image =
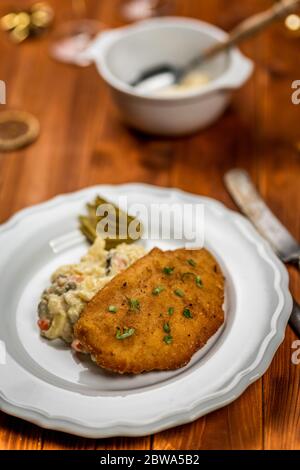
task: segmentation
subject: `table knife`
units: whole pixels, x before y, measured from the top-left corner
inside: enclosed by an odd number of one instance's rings
[[[260,233],[270,244],[276,253],[283,262],[295,264],[300,270],[300,245],[287,230],[271,211],[258,193],[247,172],[239,169],[235,169],[226,173],[224,180],[227,188],[236,203],[241,210],[251,221]],[[294,299],[293,311],[291,315],[290,323],[296,334],[300,337],[300,307]]]

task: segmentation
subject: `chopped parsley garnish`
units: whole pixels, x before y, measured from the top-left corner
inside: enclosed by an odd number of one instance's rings
[[[190,276],[195,278],[195,282],[197,286],[201,288],[203,287],[203,283],[201,277],[196,275],[195,273],[187,272],[181,275],[183,282]]]
[[[171,317],[174,313],[174,307],[170,307],[168,310],[168,313]]]
[[[170,333],[171,329],[169,323],[165,323],[163,327],[164,332],[166,333]]]
[[[126,339],[130,337],[135,334],[135,329],[133,328],[125,328],[124,326],[122,333],[120,328],[117,328],[116,337],[118,340],[122,340]]]
[[[183,298],[185,294],[184,293],[181,289],[177,289],[174,291],[175,295],[177,295],[179,297]]]
[[[152,292],[152,293],[154,296],[158,296],[159,294],[165,290],[165,288],[161,286],[157,286],[159,287],[154,288]]]
[[[139,300],[135,299],[127,298],[128,304],[130,308],[130,310],[135,311],[140,310],[140,304]]]
[[[191,311],[187,308],[185,308],[183,312],[183,314],[185,318],[192,319],[193,317]]]
[[[167,275],[171,275],[174,271],[175,268],[170,267],[166,267],[163,269],[163,273]]]
[[[164,337],[164,342],[168,345],[172,344],[173,340],[173,337],[170,335],[168,335]]]
[[[118,309],[116,306],[111,305],[108,307],[108,311],[111,313],[117,313]]]
[[[188,259],[187,261],[190,266],[195,267],[197,266],[197,263],[192,259]]]
[[[195,274],[191,272],[186,272],[182,274],[181,277],[183,281],[187,278],[191,277],[195,277]]]

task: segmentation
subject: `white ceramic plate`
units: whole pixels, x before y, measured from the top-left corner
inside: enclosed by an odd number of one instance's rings
[[[98,438],[119,435],[140,436],[192,421],[209,412],[230,403],[265,372],[282,340],[292,307],[287,272],[268,246],[255,231],[247,220],[215,201],[174,190],[134,184],[122,186],[100,186],[56,198],[43,204],[24,210],[0,227],[0,337],[2,349],[0,371],[0,407],[4,411],[44,427],[84,436]],[[83,211],[86,202],[92,200],[97,193],[114,202],[122,195],[128,196],[129,202],[160,203],[201,203],[205,204],[206,245],[216,256],[224,270],[227,282],[226,293],[226,325],[202,352],[196,355],[187,367],[178,371],[145,374],[135,377],[115,376],[101,370],[87,360],[80,362],[62,342],[50,343],[40,338],[36,323],[36,308],[41,291],[49,282],[49,278],[54,269],[63,263],[76,261],[87,248],[84,242],[68,247],[62,243],[55,251],[48,242],[77,229],[77,215]],[[156,245],[166,249],[180,246],[176,241],[160,243],[146,241],[146,249]],[[6,358],[3,353],[5,342]]]

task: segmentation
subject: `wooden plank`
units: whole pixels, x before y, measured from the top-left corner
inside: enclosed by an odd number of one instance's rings
[[[195,136],[185,139],[178,145],[174,167],[172,171],[172,184],[186,190],[215,198],[224,202],[231,207],[234,206],[223,184],[223,175],[229,169],[236,166],[245,167],[255,179],[257,173],[255,157],[256,151],[256,126],[255,122],[256,110],[255,103],[257,96],[257,74],[235,97],[234,103],[217,124]],[[251,386],[241,398],[229,406],[198,420],[193,424],[167,431],[155,436],[153,444],[155,449],[201,449],[205,450],[216,449],[261,449],[263,445],[262,396],[262,380]],[[226,2],[215,0],[205,4],[198,2],[184,2],[185,14],[212,22],[228,29],[249,14],[250,7],[253,13],[260,6],[256,3],[253,8],[253,2],[241,2],[231,10]],[[255,39],[245,50],[254,56],[257,46]]]
[[[43,434],[42,450],[47,450],[118,450],[148,450],[150,447],[150,437],[140,438],[124,438],[98,439],[86,439],[66,434],[53,431],[45,431]]]
[[[122,125],[110,101],[106,88],[94,68],[79,69],[54,62],[48,57],[49,37],[17,47],[9,43],[4,36],[0,36],[1,76],[8,84],[8,107],[26,109],[34,113],[41,120],[42,130],[40,138],[35,144],[21,151],[0,156],[0,223],[5,220],[18,209],[47,199],[59,193],[72,191],[93,184],[138,181],[167,186],[176,186],[195,193],[213,197],[235,208],[222,183],[223,173],[233,166],[242,166],[249,171],[269,204],[293,233],[300,238],[299,215],[299,155],[295,150],[295,141],[300,140],[298,132],[299,109],[289,102],[291,80],[297,78],[297,40],[293,43],[285,34],[281,25],[256,39],[251,40],[242,49],[258,63],[255,76],[235,97],[232,105],[219,122],[204,132],[187,138],[173,140],[148,138],[128,129]],[[121,438],[102,440],[83,439],[57,432],[45,430],[0,413],[0,449],[149,449],[151,444],[154,449],[223,449],[300,448],[299,421],[299,391],[300,369],[291,363],[291,346],[295,337],[289,329],[286,338],[266,376],[248,389],[246,393],[231,405],[191,424],[170,430],[154,436],[139,439]],[[271,4],[270,0],[247,0],[228,4],[227,0],[211,0],[207,2],[196,2],[192,0],[178,0],[173,4],[179,13],[213,22],[228,30],[246,16]],[[101,18],[107,25],[115,26],[123,21],[117,13],[118,0],[108,2],[88,1],[89,16]],[[69,2],[52,0],[57,16],[57,24],[70,18]],[[293,290],[300,300],[299,274],[291,271]],[[273,54],[274,43],[278,50]]]
[[[48,57],[49,38],[26,44],[19,47],[12,45],[2,37],[1,50],[5,51],[6,57],[15,57],[15,61],[4,60],[5,68],[1,77],[8,83],[8,107],[27,109],[39,117],[42,128],[42,133],[38,141],[32,146],[19,152],[1,155],[0,160],[0,183],[1,221],[5,220],[16,210],[52,197],[58,193],[71,191],[87,185],[95,177],[95,183],[107,182],[117,169],[111,164],[108,173],[103,173],[103,143],[97,144],[98,139],[102,140],[101,125],[108,118],[107,99],[107,92],[94,67],[87,69],[81,69],[56,63]],[[7,416],[1,413],[0,447],[4,449],[8,448],[33,449],[69,449],[74,448],[87,449],[104,447],[121,448],[150,448],[150,438],[133,439],[128,442],[124,439],[100,441],[77,438],[66,434],[43,430],[16,419]],[[66,4],[58,1],[53,3],[59,18],[67,19]],[[118,140],[118,129],[123,129],[116,118],[117,130],[113,137],[105,137],[106,141]],[[121,172],[116,171],[120,182],[127,167],[124,159],[125,164]],[[139,158],[138,151],[133,150],[133,167]],[[122,142],[116,155],[122,157]],[[132,173],[131,180],[139,178]],[[35,66],[37,60],[39,64],[38,71]],[[113,11],[111,6],[108,15]]]
[[[7,415],[1,412],[0,413],[0,450],[40,450],[42,447],[42,432],[40,428],[24,421]]]
[[[262,50],[262,60],[265,65],[264,85],[261,90],[260,109],[260,130],[262,143],[259,159],[260,190],[269,205],[296,238],[300,240],[300,223],[299,218],[300,206],[299,187],[300,175],[299,154],[296,149],[296,144],[299,139],[298,124],[300,115],[298,106],[293,105],[291,99],[291,85],[297,75],[299,68],[296,60],[298,47],[297,40],[292,41],[283,27],[279,25],[273,28]],[[264,378],[264,416],[265,430],[264,445],[266,449],[300,449],[300,398],[299,394],[300,376],[300,366],[292,363],[292,346],[296,337],[288,327],[284,343],[277,354]],[[300,302],[300,290],[299,273],[290,268],[291,284],[291,290]],[[276,41],[276,57],[273,53],[273,46]]]

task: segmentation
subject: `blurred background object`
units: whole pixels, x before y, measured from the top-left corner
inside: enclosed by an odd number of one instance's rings
[[[285,21],[285,24],[288,30],[292,33],[300,37],[300,16],[296,14],[292,14],[288,16]]]
[[[68,21],[58,25],[54,33],[54,39],[50,47],[50,53],[53,58],[61,62],[69,63],[84,67],[90,65],[91,62],[87,59],[79,58],[80,53],[86,49],[95,36],[105,29],[104,24],[95,19],[87,18],[87,0],[69,0],[72,18]]]
[[[29,37],[39,36],[49,28],[54,18],[54,12],[51,6],[44,2],[33,3],[33,5],[27,9],[17,9],[9,12],[2,17],[0,21],[1,28],[8,33],[11,40],[18,43],[22,42]]]
[[[291,35],[300,37],[300,14],[294,13],[289,15],[288,15],[285,20],[284,23],[288,33]],[[281,0],[272,0],[276,3],[277,3]]]
[[[22,111],[13,111],[8,110],[0,112],[0,151],[13,151],[24,147],[35,141],[38,137],[40,132],[40,124],[36,117],[29,113]]]
[[[126,0],[121,2],[121,13],[123,18],[128,21],[136,21],[148,18],[150,17],[167,15],[172,13],[174,5],[172,0]]]

